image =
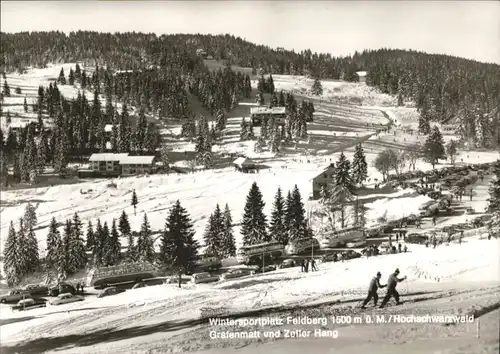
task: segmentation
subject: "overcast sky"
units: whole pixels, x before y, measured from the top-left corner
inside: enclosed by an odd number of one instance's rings
[[[178,33],[230,33],[256,43],[299,51],[309,48],[314,52],[328,52],[334,55],[347,55],[365,49],[390,48],[413,49],[434,53],[447,54],[500,64],[500,1],[375,1],[324,1],[154,1],[150,2],[114,1],[81,1],[52,2],[38,1],[1,1],[1,30],[6,32],[58,30],[66,32],[80,29],[110,32],[137,31],[161,34]]]

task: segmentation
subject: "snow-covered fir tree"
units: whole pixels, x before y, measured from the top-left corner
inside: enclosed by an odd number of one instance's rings
[[[143,221],[137,242],[135,250],[136,256],[138,261],[153,263],[155,261],[156,255],[154,249],[154,242],[151,236],[151,229],[146,213],[144,215]]]
[[[70,253],[69,258],[69,262],[70,266],[67,270],[72,273],[84,268],[87,262],[87,259],[85,245],[83,239],[83,226],[78,214],[75,211],[71,224],[71,230],[69,250]]]
[[[454,165],[455,163],[456,156],[458,151],[457,150],[458,145],[456,141],[454,140],[450,140],[448,144],[446,146],[446,154],[450,160],[451,164]]]
[[[244,116],[240,124],[240,141],[245,141],[249,140],[248,135],[249,137],[249,126],[247,121]]]
[[[433,169],[438,162],[438,160],[445,157],[445,150],[444,143],[442,135],[437,126],[434,126],[429,136],[428,136],[424,145],[423,151],[424,159],[432,165]]]
[[[227,119],[223,111],[221,110],[219,110],[219,111],[216,118],[216,123],[215,127],[216,131],[220,132],[224,130],[226,128],[227,120]]]
[[[311,88],[311,93],[316,96],[318,96],[322,95],[323,91],[322,85],[319,79],[317,78],[315,78],[313,84]]]
[[[273,133],[272,131],[272,136],[269,142],[269,150],[273,153],[278,153],[280,149],[280,143],[281,145],[280,138],[280,137],[277,125],[274,129]]]
[[[288,235],[287,230],[285,226],[285,214],[286,210],[285,201],[282,194],[281,189],[282,188],[278,188],[274,199],[273,206],[269,228],[269,233],[272,239],[281,243],[286,246],[288,242]]]
[[[161,238],[160,255],[160,260],[165,267],[177,272],[179,281],[177,286],[181,287],[181,275],[186,272],[194,270],[198,256],[198,252],[199,246],[197,242],[194,238],[195,233],[192,222],[188,213],[181,205],[178,199],[170,210],[169,214],[166,221],[164,232]]]
[[[288,234],[288,240],[295,240],[299,238],[304,237],[307,233],[307,225],[304,206],[298,187],[295,185],[291,193],[291,199],[287,201],[286,210],[286,220],[288,220],[287,230]]]
[[[37,221],[36,208],[29,201],[25,208],[25,211],[23,216],[24,224],[26,228],[26,229],[35,228],[37,224]]]
[[[163,167],[167,172],[170,168],[170,161],[168,147],[165,145],[163,145],[160,150],[161,158],[161,162],[163,163]]]
[[[59,257],[57,266],[57,270],[60,277],[64,279],[71,273],[70,268],[71,267],[70,262],[70,253],[71,237],[72,229],[71,220],[67,219],[63,231],[62,241],[60,249],[57,253]]]
[[[337,162],[335,172],[335,186],[341,186],[346,189],[353,193],[354,193],[355,187],[353,179],[351,172],[351,166],[349,161],[342,151]]]
[[[138,203],[138,199],[135,189],[134,189],[132,193],[131,205],[134,207],[134,215],[136,215],[136,208]]]
[[[30,227],[26,229],[27,254],[26,255],[27,262],[26,267],[26,273],[31,273],[37,270],[39,263],[39,253],[38,242],[35,234],[33,228],[34,224],[25,225]]]
[[[232,217],[230,209],[226,203],[223,215],[223,224],[224,228],[222,240],[222,253],[224,258],[236,256],[236,246],[235,239],[233,231]]]
[[[64,70],[62,67],[61,70],[59,74],[59,76],[57,80],[58,83],[62,85],[66,85],[66,80]]]
[[[243,237],[243,245],[251,245],[269,241],[270,239],[267,230],[267,226],[266,217],[263,210],[265,204],[259,188],[256,182],[254,182],[251,187],[247,197],[241,224],[241,233]]]
[[[94,248],[95,241],[95,237],[93,227],[91,220],[89,220],[88,223],[87,227],[86,240],[86,249],[92,251]]]
[[[60,233],[58,229],[58,225],[56,219],[53,217],[49,226],[49,232],[46,239],[46,264],[48,269],[52,269],[57,268],[59,256],[58,252],[61,250],[61,244],[62,242]]]
[[[218,204],[217,204],[215,209],[209,218],[209,219],[204,235],[204,242],[207,255],[208,254],[218,256],[220,257],[223,256],[222,248],[224,232],[224,222],[222,213]]]
[[[361,143],[355,146],[355,151],[352,166],[352,172],[351,170],[352,178],[354,183],[359,185],[363,183],[366,179],[368,175],[367,170],[367,164],[363,149]]]
[[[212,167],[213,165],[213,159],[211,151],[204,151],[200,157],[200,161],[203,165],[205,169],[208,169]]]
[[[123,210],[120,216],[118,224],[118,228],[122,237],[127,238],[128,242],[127,251],[127,261],[132,262],[135,260],[135,250],[134,239],[132,234],[130,225],[127,214]]]
[[[117,228],[115,219],[113,219],[112,224],[110,235],[109,239],[105,246],[104,257],[106,265],[115,265],[119,261],[121,254],[121,246],[119,238],[119,234]]]
[[[33,242],[28,241],[27,230],[25,226],[23,218],[19,218],[19,227],[17,231],[16,238],[18,244],[20,257],[18,261],[19,268],[21,271],[21,275],[23,276],[27,274],[29,270],[30,266],[30,260],[32,252],[30,248],[33,246]]]
[[[4,247],[4,271],[6,275],[7,285],[12,286],[17,285],[22,279],[24,272],[20,263],[20,261],[22,258],[21,251],[22,253],[21,247],[17,238],[17,234],[15,230],[13,222],[11,221],[7,238]]]
[[[102,225],[100,219],[97,220],[96,229],[94,234],[94,238],[93,257],[94,265],[99,266],[103,265],[103,249],[106,239],[104,234],[104,230]]]

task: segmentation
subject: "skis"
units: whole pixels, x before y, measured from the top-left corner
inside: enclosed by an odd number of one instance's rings
[[[396,304],[387,304],[382,308],[379,307],[379,305],[371,306],[371,308],[367,307],[364,308],[360,306],[350,307],[353,309],[367,310],[371,309],[372,310],[383,309],[388,307],[399,306],[404,304],[405,302],[406,301],[402,301]]]

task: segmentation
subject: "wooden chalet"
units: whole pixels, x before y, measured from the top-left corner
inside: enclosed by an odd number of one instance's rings
[[[242,172],[247,173],[252,170],[256,170],[256,163],[251,160],[247,158],[243,157],[240,157],[233,161],[233,165],[238,171]]]
[[[335,169],[333,164],[330,164],[327,168],[313,178],[312,181],[313,199],[317,199],[320,198],[321,191],[323,187],[327,188],[334,182],[335,176]]]

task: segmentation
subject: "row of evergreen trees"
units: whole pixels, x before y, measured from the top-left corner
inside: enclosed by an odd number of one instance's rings
[[[23,216],[19,221],[19,226],[17,231],[12,220],[4,247],[4,271],[6,275],[8,285],[17,284],[25,276],[37,270],[39,263],[39,254],[38,243],[34,231],[37,224],[36,208],[30,203],[28,203]]]
[[[297,185],[294,186],[293,190],[288,192],[285,199],[279,187],[276,193],[269,223],[263,209],[265,205],[261,192],[256,182],[254,182],[251,187],[246,199],[241,225],[241,233],[243,237],[243,246],[257,244],[264,242],[277,241],[285,245],[290,241],[303,237],[312,236],[312,232],[309,228],[303,202]]]
[[[205,249],[205,254],[212,255],[222,258],[234,257],[236,254],[236,247],[234,235],[232,230],[233,226],[231,212],[227,203],[223,212],[221,210],[218,204],[217,204],[214,211],[210,216],[208,221],[204,235]]]
[[[29,202],[16,230],[12,221],[4,250],[4,268],[9,286],[17,284],[26,276],[40,270],[49,274],[56,273],[60,280],[83,269],[89,265],[98,267],[116,265],[122,262],[148,262],[157,264],[176,273],[186,272],[194,269],[200,246],[194,238],[193,224],[187,211],[177,201],[171,208],[167,217],[164,230],[160,234],[160,253],[155,252],[153,235],[146,212],[144,215],[140,230],[136,232],[132,231],[127,215],[124,210],[117,220],[113,219],[110,227],[107,222],[102,223],[98,218],[95,227],[89,220],[84,241],[83,227],[77,212],[63,224],[59,224],[55,218],[51,219],[46,240],[46,252],[44,258],[40,258],[37,239],[34,232],[37,222],[35,207]],[[234,256],[236,251],[231,214],[227,204],[222,214],[218,205],[210,219],[205,236],[207,252],[222,257]],[[126,251],[122,252],[121,239],[127,239],[128,243]],[[132,198],[132,205],[137,205],[137,198]],[[62,235],[60,230],[62,225]]]

